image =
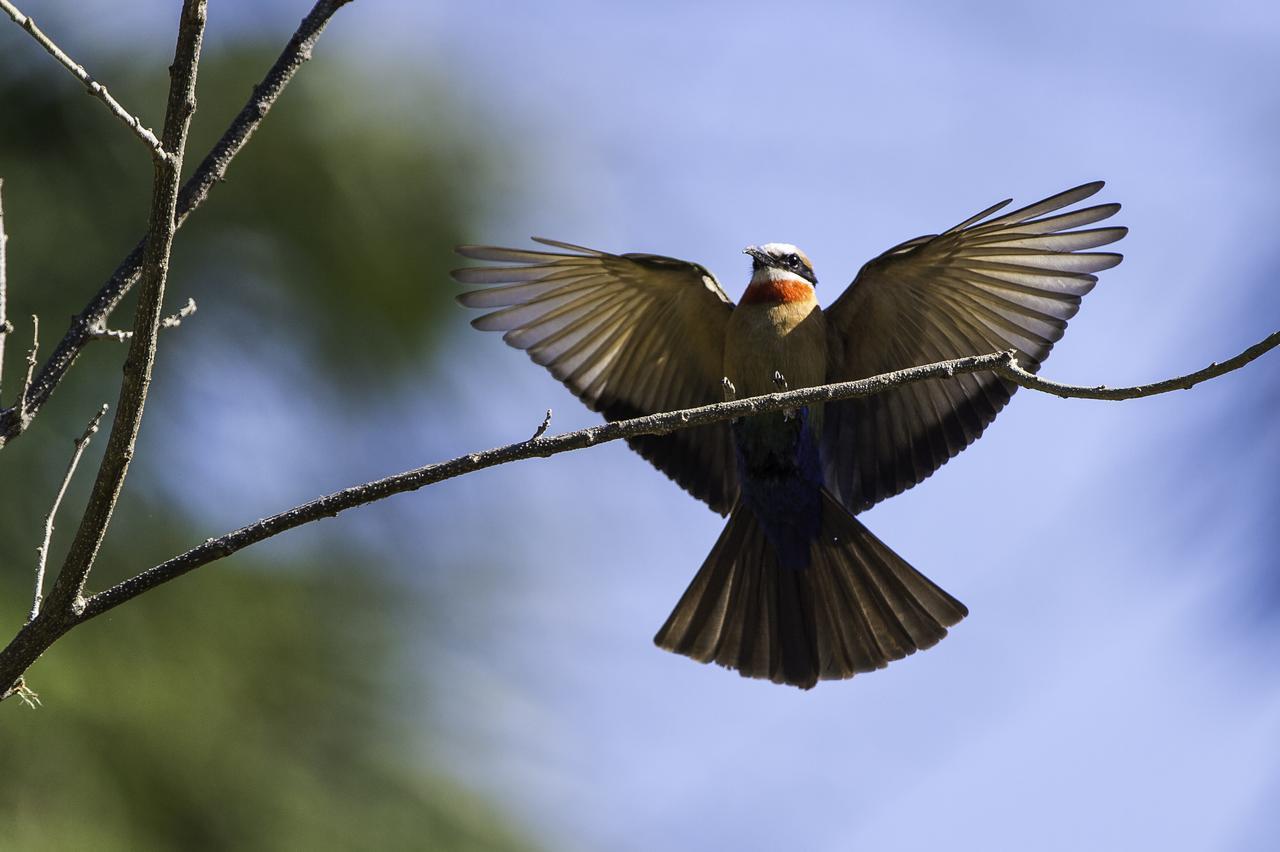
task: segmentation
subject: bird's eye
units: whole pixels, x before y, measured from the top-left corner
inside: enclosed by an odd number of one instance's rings
[[[785,259],[786,263],[791,266],[796,267],[800,265],[800,260],[797,254],[788,254]]]

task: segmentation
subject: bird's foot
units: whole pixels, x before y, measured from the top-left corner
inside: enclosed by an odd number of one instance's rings
[[[790,390],[786,377],[779,371],[775,371],[773,377],[774,384],[780,392],[785,392]],[[783,409],[782,413],[785,420],[791,420],[795,418],[796,414],[796,409]]]

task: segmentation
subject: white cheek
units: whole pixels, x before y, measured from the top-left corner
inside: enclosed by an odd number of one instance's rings
[[[797,283],[809,285],[807,280],[792,272],[774,267],[763,267],[754,271],[751,284],[778,283]]]

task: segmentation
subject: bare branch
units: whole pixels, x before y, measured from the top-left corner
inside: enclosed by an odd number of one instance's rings
[[[162,160],[169,156],[160,141],[148,128],[144,127],[139,119],[123,107],[108,91],[106,87],[94,79],[86,70],[63,51],[37,27],[33,19],[25,15],[7,0],[0,0],[0,9],[5,12],[49,53],[86,87],[88,93],[96,97],[150,149],[153,159]]]
[[[186,304],[175,313],[163,318],[160,323],[160,329],[166,329],[179,327],[184,319],[194,314],[197,309],[197,305],[193,299],[189,297]],[[125,342],[131,339],[133,335],[132,331],[112,329],[101,327],[92,330],[91,335],[93,339],[112,340],[118,342]]]
[[[42,544],[37,549],[37,562],[34,586],[33,601],[28,621],[35,619],[39,613],[43,597],[43,586],[48,553],[54,528],[55,517],[81,458],[92,437],[98,430],[101,421],[108,409],[108,405],[104,403],[88,424],[84,432],[74,443],[74,450],[61,484],[45,521]]]
[[[91,618],[200,566],[228,556],[248,546],[304,524],[392,496],[486,468],[533,457],[543,457],[628,438],[666,434],[681,429],[748,416],[871,395],[914,382],[978,372],[994,372],[1030,389],[1094,399],[1133,399],[1181,389],[1241,367],[1280,344],[1280,331],[1228,361],[1159,384],[1109,390],[1103,397],[1098,389],[1047,382],[1018,367],[1013,351],[969,357],[906,369],[863,379],[731,401],[604,424],[554,436],[545,436],[432,464],[326,495],[206,542],[87,599],[81,620]],[[0,653],[0,683],[8,676]]]
[[[254,89],[248,101],[182,188],[179,196],[176,223],[178,227],[206,200],[212,187],[224,179],[231,162],[251,137],[301,65],[311,57],[312,50],[332,15],[352,0],[318,0],[260,83]],[[31,391],[29,417],[35,417],[85,346],[92,340],[94,329],[105,328],[106,320],[139,278],[146,240],[144,236],[82,311],[72,319],[70,328],[38,373]],[[0,412],[0,449],[23,432],[23,425],[15,408]]]
[[[125,362],[117,412],[91,494],[68,554],[51,591],[50,605],[70,611],[79,607],[80,595],[104,537],[133,456],[155,359],[162,304],[176,224],[176,211],[181,168],[190,121],[196,107],[195,84],[206,19],[206,0],[184,0],[179,26],[174,60],[170,68],[170,86],[162,137],[171,158],[156,163],[149,230],[142,268],[142,284],[134,319],[133,335]]]

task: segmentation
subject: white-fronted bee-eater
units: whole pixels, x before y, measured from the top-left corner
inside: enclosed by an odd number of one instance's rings
[[[864,265],[850,286],[824,311],[817,303],[814,266],[800,249],[780,242],[748,247],[753,276],[736,307],[704,266],[655,254],[612,254],[550,240],[536,240],[554,251],[468,246],[457,249],[464,257],[501,264],[456,270],[457,281],[485,287],[459,296],[462,305],[489,311],[472,322],[480,330],[499,331],[609,421],[832,382],[851,380],[942,360],[1013,349],[1022,365],[1037,370],[1096,281],[1096,273],[1120,263],[1121,254],[1089,251],[1122,239],[1125,227],[1089,227],[1115,214],[1118,203],[1065,210],[1102,189],[1095,181],[1001,216],[1006,200],[939,234],[907,240]],[[977,373],[905,385],[868,397],[632,439],[631,447],[698,499],[730,519],[708,557],[655,639],[661,648],[801,688],[879,668],[940,641],[968,610],[875,537],[854,515],[922,481],[978,437],[1010,398],[1016,386],[991,374]]]

